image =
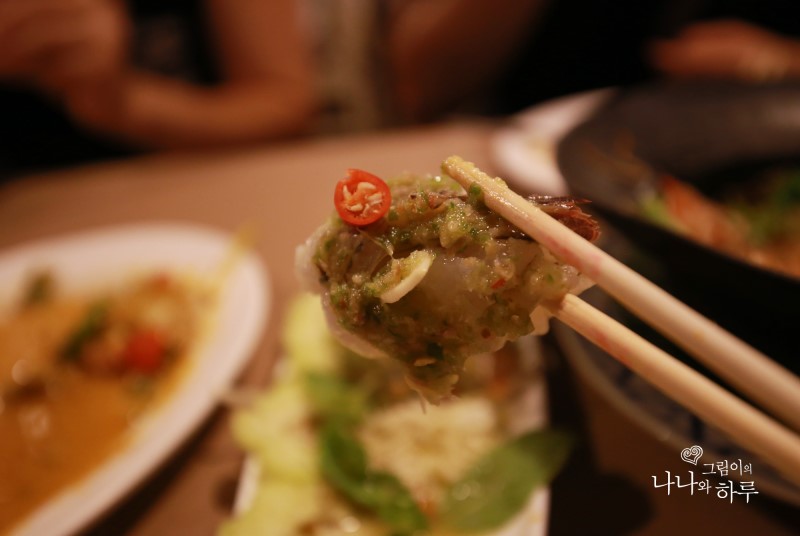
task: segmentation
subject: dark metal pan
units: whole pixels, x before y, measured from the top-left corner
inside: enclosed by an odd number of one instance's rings
[[[679,83],[651,85],[624,90],[561,140],[558,149],[558,165],[573,193],[591,200],[593,209],[632,242],[646,256],[638,268],[688,304],[800,373],[800,343],[796,333],[800,314],[800,279],[764,269],[702,245],[648,221],[642,216],[641,197],[658,190],[662,174],[669,173],[693,184],[712,197],[732,182],[768,165],[791,163],[800,167],[800,84],[753,86],[723,83]],[[642,258],[631,252],[628,261],[638,263]]]

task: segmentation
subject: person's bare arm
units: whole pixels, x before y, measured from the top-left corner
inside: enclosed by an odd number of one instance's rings
[[[682,30],[675,38],[652,42],[649,52],[652,65],[665,74],[677,78],[702,78],[733,79],[751,82],[766,82],[800,77],[800,41],[774,33],[743,21],[733,20],[719,20],[696,23]]]
[[[130,34],[129,21],[122,0],[0,0],[0,83],[27,87],[58,98],[65,88],[91,80],[116,78],[125,64]]]
[[[208,15],[211,25],[213,46],[224,82],[214,87],[202,87],[144,72],[130,70],[118,79],[95,81],[68,89],[65,100],[68,108],[75,119],[91,128],[142,146],[171,148],[228,144],[270,139],[295,134],[307,127],[314,111],[312,78],[313,70],[310,48],[293,0],[208,0]]]

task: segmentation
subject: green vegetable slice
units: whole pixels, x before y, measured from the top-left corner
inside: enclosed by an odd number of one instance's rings
[[[460,480],[453,484],[446,494],[441,513],[443,524],[464,533],[476,533],[498,528],[508,521],[524,507],[534,489],[547,483],[554,477],[565,463],[573,443],[572,436],[564,432],[545,430],[526,433],[496,448],[481,459]]]
[[[367,397],[363,390],[355,388],[336,376],[322,373],[306,373],[305,378],[305,392],[316,415],[326,420],[349,424],[354,424],[360,421],[366,413],[368,408]]]

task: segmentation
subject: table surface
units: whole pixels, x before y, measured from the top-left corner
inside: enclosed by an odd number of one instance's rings
[[[178,221],[204,223],[233,232],[247,225],[257,230],[255,249],[271,272],[273,299],[272,319],[251,361],[238,382],[245,387],[267,385],[273,361],[280,353],[279,335],[284,308],[298,288],[293,271],[294,250],[331,211],[332,185],[348,167],[359,167],[384,176],[404,171],[435,172],[445,156],[460,154],[490,172],[495,169],[489,144],[496,125],[490,122],[455,122],[412,129],[298,141],[272,146],[198,154],[165,154],[26,177],[0,186],[0,249],[42,237],[113,224],[152,221]],[[568,368],[552,341],[546,340],[553,421],[579,431],[582,444],[552,488],[551,534],[797,534],[800,518],[799,509],[760,494],[747,504],[742,500],[731,503],[707,495],[667,492],[654,488],[651,475],[663,475],[665,470],[682,471],[678,453],[634,424]],[[229,514],[243,457],[230,436],[228,412],[220,407],[161,469],[114,509],[87,530],[87,534],[186,535],[211,535]]]

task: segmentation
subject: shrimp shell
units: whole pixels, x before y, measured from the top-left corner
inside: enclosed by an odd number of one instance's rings
[[[594,241],[598,239],[601,233],[599,224],[591,215],[581,209],[578,205],[591,203],[591,201],[581,198],[566,196],[532,195],[527,197],[528,200],[535,204],[546,213],[587,240]]]

